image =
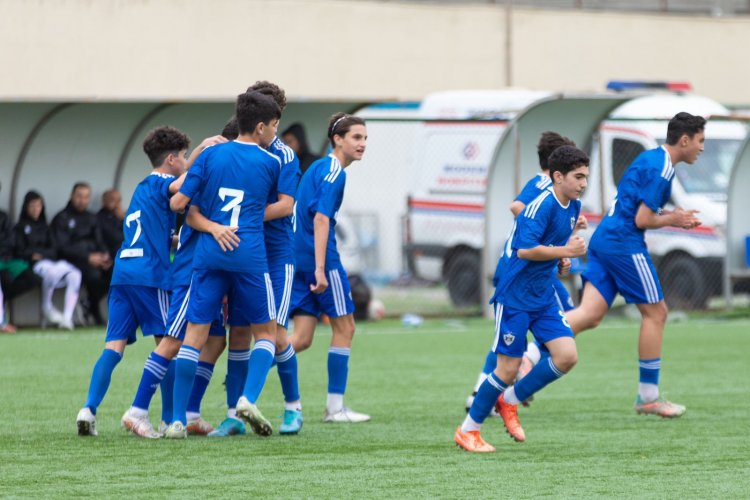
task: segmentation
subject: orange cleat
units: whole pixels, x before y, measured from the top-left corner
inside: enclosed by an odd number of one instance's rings
[[[214,430],[213,426],[211,424],[199,417],[199,419],[189,420],[186,428],[189,435],[207,435]]]
[[[466,451],[474,453],[489,453],[497,451],[493,446],[484,441],[480,434],[480,431],[473,431],[465,432],[461,430],[461,426],[459,426],[456,431],[454,436],[454,440],[457,445]]]
[[[518,405],[513,405],[506,403],[503,397],[501,393],[495,405],[496,411],[500,414],[507,432],[516,442],[525,442],[525,433],[520,423],[517,412]]]

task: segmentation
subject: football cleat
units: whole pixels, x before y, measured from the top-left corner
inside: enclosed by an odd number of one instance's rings
[[[140,437],[151,439],[158,439],[162,437],[160,433],[154,430],[147,416],[137,416],[132,413],[130,408],[121,418],[121,426],[125,429]]]
[[[185,426],[180,421],[176,421],[168,426],[164,434],[164,438],[169,439],[187,439],[187,430]]]
[[[502,393],[494,406],[502,418],[507,432],[515,441],[520,442],[525,441],[525,433],[520,423],[517,412],[518,405],[513,405],[506,403]]]
[[[273,431],[271,424],[262,414],[255,404],[249,402],[249,401],[245,396],[241,396],[238,401],[236,407],[237,415],[250,426],[254,433],[263,436],[270,436]]]
[[[660,416],[664,418],[677,418],[685,414],[686,410],[685,406],[673,403],[662,398],[646,403],[641,400],[640,396],[637,396],[634,408],[637,414],[651,414]]]
[[[466,410],[467,415],[468,414],[473,403],[477,393],[473,392],[470,396],[467,397],[465,410]],[[493,406],[493,408],[489,416],[490,417],[495,418],[500,416],[497,412]]]
[[[322,422],[331,423],[358,423],[370,421],[371,417],[366,414],[356,412],[345,406],[338,411],[333,413],[329,413],[327,408]]]
[[[283,435],[291,435],[298,434],[302,427],[303,423],[303,416],[301,411],[297,410],[287,410],[284,411],[282,424],[279,429],[279,433]]]
[[[237,419],[228,417],[224,419],[218,427],[208,434],[208,437],[228,437],[236,435],[246,435],[246,429],[244,423]]]
[[[494,452],[497,450],[491,445],[484,441],[480,434],[480,431],[473,431],[465,432],[461,430],[461,425],[456,430],[454,437],[454,440],[457,445],[468,452],[477,453],[487,453]]]
[[[192,420],[188,420],[187,427],[187,431],[189,435],[200,435],[205,436],[214,430],[213,426],[209,423],[200,417]]]
[[[76,420],[77,422],[78,436],[98,436],[96,429],[96,417],[88,407],[83,407],[79,412]]]

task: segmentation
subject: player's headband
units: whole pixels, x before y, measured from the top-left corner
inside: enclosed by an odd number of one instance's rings
[[[337,126],[341,121],[349,117],[349,115],[344,115],[334,122],[334,123],[331,128],[330,133],[330,137],[332,137]]]

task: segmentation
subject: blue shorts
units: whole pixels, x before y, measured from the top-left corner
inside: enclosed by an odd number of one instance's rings
[[[492,348],[495,353],[515,358],[521,358],[526,350],[527,344],[527,331],[531,330],[536,340],[542,345],[547,342],[558,338],[567,337],[573,338],[574,335],[563,313],[556,304],[540,311],[524,311],[503,306],[499,303],[495,303],[495,337]]]
[[[295,273],[293,285],[290,309],[292,316],[299,314],[320,317],[321,312],[332,318],[336,318],[352,314],[355,309],[346,272],[341,266],[325,271],[329,286],[322,294],[315,294],[310,289],[310,285],[316,282],[314,272],[305,272],[299,271]]]
[[[197,269],[193,271],[187,317],[188,321],[195,324],[210,324],[216,317],[216,311],[221,305],[224,295],[227,295],[229,308],[228,323],[233,326],[247,326],[253,324],[261,324],[275,320],[275,305],[270,277],[268,273],[248,273],[219,270],[211,270]]]
[[[187,323],[187,312],[190,296],[190,286],[179,286],[173,288],[169,308],[166,335],[184,341]],[[224,315],[223,308],[220,304],[216,311],[216,314],[209,331],[209,336],[219,336],[223,337],[227,334],[224,325]]]
[[[134,285],[112,285],[110,289],[108,299],[109,315],[105,341],[127,340],[127,345],[136,342],[136,330],[140,326],[143,336],[165,336],[167,315],[169,304],[169,292],[153,287]]]
[[[289,310],[295,273],[295,265],[282,262],[278,264],[274,263],[269,263],[269,272],[271,279],[275,301],[276,311],[276,323],[287,330],[289,315]]]
[[[564,311],[568,311],[574,309],[575,305],[565,285],[561,282],[559,278],[555,277],[553,281],[553,287],[555,290],[556,297],[560,307]]]
[[[589,249],[587,269],[582,275],[584,280],[589,282],[596,287],[610,307],[617,293],[621,294],[629,304],[651,304],[660,302],[663,298],[663,294],[656,270],[648,253],[640,253],[624,255],[599,255],[596,251]]]

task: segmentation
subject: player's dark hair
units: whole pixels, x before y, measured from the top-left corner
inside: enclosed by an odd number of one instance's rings
[[[542,170],[549,170],[548,157],[558,148],[565,145],[575,147],[576,145],[574,141],[555,132],[549,131],[545,131],[541,136],[537,146],[537,150],[539,159],[539,165]]]
[[[237,99],[235,114],[237,120],[239,133],[242,134],[252,134],[259,123],[263,123],[267,125],[272,121],[281,117],[281,112],[277,103],[271,98],[259,92],[256,91],[240,94]]]
[[[144,152],[150,160],[153,167],[160,167],[170,153],[177,155],[181,151],[186,150],[190,144],[190,139],[187,135],[175,128],[170,126],[161,126],[149,131],[143,142],[143,148]]]
[[[43,197],[36,191],[30,190],[25,195],[19,220],[22,221],[31,221],[31,218],[28,213],[28,207],[30,203],[37,200],[41,200],[42,204],[42,210],[38,220],[46,223],[46,209]]]
[[[343,138],[347,134],[353,125],[365,125],[365,121],[359,117],[350,115],[346,113],[340,112],[333,115],[329,121],[327,137],[329,138],[332,147],[335,147],[335,143],[333,138],[336,134]]]
[[[675,145],[684,134],[691,138],[697,133],[703,131],[707,120],[701,116],[692,115],[686,112],[680,112],[673,117],[668,123],[666,143],[669,145]]]
[[[588,166],[590,161],[588,155],[576,147],[568,145],[564,145],[554,150],[548,159],[549,166],[550,170],[549,175],[553,177],[554,172],[560,172],[563,176],[576,169],[582,166]]]
[[[285,91],[275,84],[265,80],[263,81],[258,81],[252,86],[248,87],[247,92],[252,92],[256,91],[273,99],[279,107],[281,112],[283,112],[287,103],[285,93]]]
[[[74,184],[71,191],[71,195],[75,193],[79,188],[85,188],[91,190],[90,184],[86,182],[82,181],[79,181]]]
[[[222,130],[221,135],[228,140],[232,141],[236,139],[239,135],[239,131],[237,119],[233,116],[225,125]]]

